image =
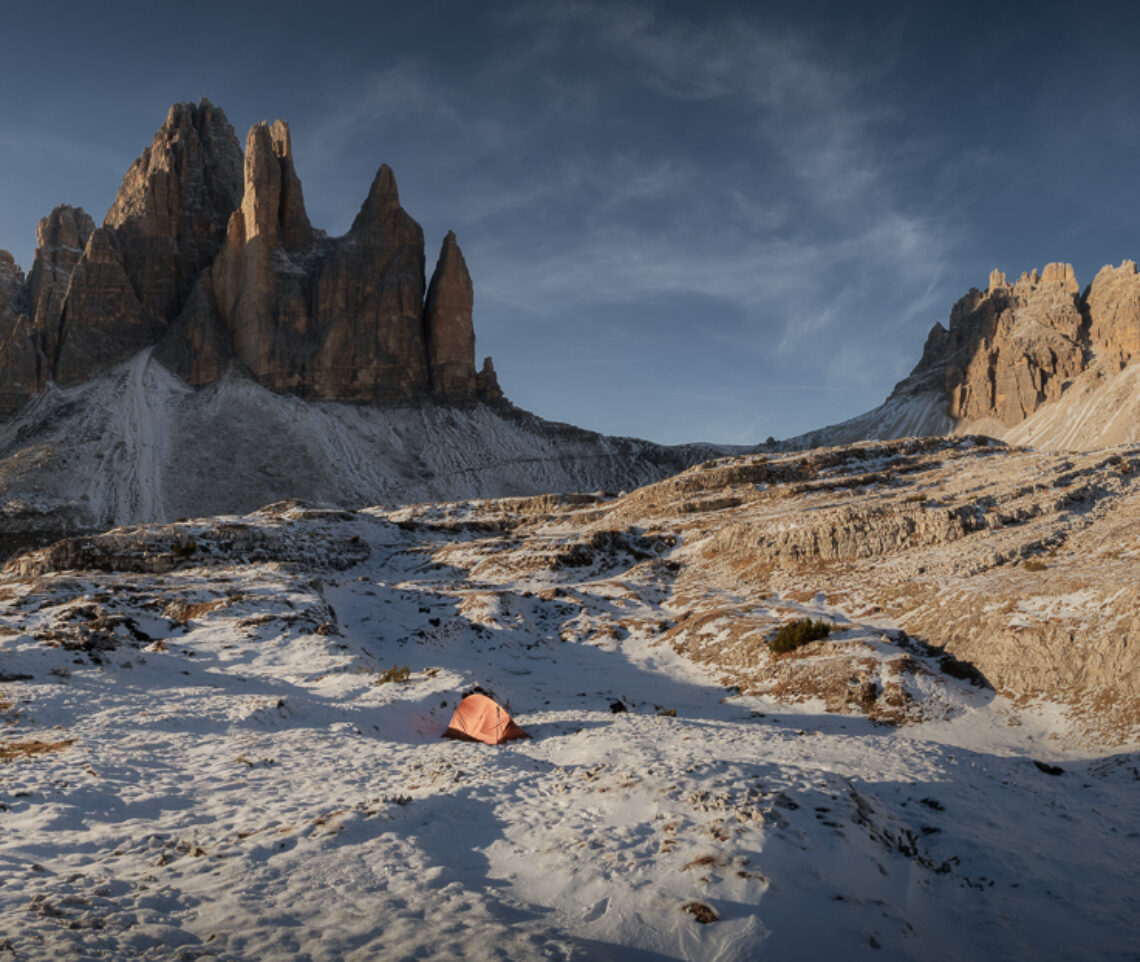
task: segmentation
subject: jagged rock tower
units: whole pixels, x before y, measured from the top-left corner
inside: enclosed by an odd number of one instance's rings
[[[312,399],[388,404],[415,403],[430,399],[459,404],[501,398],[489,358],[478,376],[474,368],[473,286],[454,234],[447,235],[430,287],[426,285],[423,229],[401,206],[393,172],[384,164],[347,235],[334,239],[309,224],[286,123],[257,124],[250,130],[244,153],[223,111],[205,101],[173,106],[153,142],[130,167],[101,228],[81,209],[61,205],[39,223],[36,257],[27,279],[8,253],[0,251],[0,416],[5,416],[51,384],[77,384],[151,346],[160,362],[192,385],[209,384],[236,362],[267,388]]]

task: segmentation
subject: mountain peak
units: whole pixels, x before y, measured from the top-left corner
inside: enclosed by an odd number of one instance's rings
[[[244,365],[263,386],[309,398],[374,403],[410,403],[435,395],[454,404],[478,400],[471,323],[471,281],[453,235],[445,239],[433,313],[427,310],[422,228],[401,207],[395,175],[387,164],[380,165],[349,235],[333,240],[311,226],[294,161],[290,126],[282,120],[253,124],[243,151],[223,110],[204,99],[172,105],[152,141],[129,167],[100,231],[82,209],[61,205],[39,223],[36,259],[28,277],[5,303],[29,305],[29,337],[0,343],[0,417],[56,380],[73,384],[98,374],[147,346],[156,346],[155,358],[195,386],[215,380],[233,361]],[[432,372],[446,369],[447,390],[433,390]],[[6,288],[15,284],[11,270],[4,270]]]

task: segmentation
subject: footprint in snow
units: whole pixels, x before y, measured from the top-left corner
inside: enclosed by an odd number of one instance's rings
[[[593,922],[600,918],[608,911],[609,899],[605,897],[595,903],[584,913],[582,921],[586,922]]]

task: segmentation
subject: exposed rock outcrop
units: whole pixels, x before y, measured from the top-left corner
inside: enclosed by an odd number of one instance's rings
[[[952,309],[948,327],[936,323],[926,341],[921,360],[879,408],[845,422],[787,441],[790,446],[805,446],[908,435],[981,432],[1023,443],[1070,447],[1122,443],[1135,434],[1110,413],[1111,424],[1085,424],[1079,438],[1047,413],[1065,407],[1067,416],[1121,407],[1113,378],[1140,355],[1140,277],[1133,262],[1125,261],[1119,268],[1104,267],[1083,294],[1070,264],[1054,263],[1009,282],[1001,271],[992,271],[986,291],[970,290]],[[1068,398],[1079,395],[1081,412],[1068,411]],[[1111,397],[1098,398],[1111,387]]]
[[[100,230],[81,209],[61,206],[41,222],[35,263],[28,279],[5,281],[0,348],[0,417],[49,384],[78,384],[153,345],[155,359],[194,386],[212,383],[236,361],[265,387],[314,399],[390,404],[416,403],[431,398],[457,404],[502,397],[491,367],[476,377],[472,317],[473,286],[453,233],[445,239],[430,294],[426,289],[423,228],[402,208],[393,171],[383,164],[348,234],[332,240],[310,224],[293,158],[289,127],[281,121],[253,125],[244,152],[223,112],[204,99],[198,104],[175,104],[152,142],[130,168]]]
[[[82,208],[60,205],[40,221],[37,230],[37,248],[28,281],[27,299],[43,359],[34,390],[42,390],[51,375],[50,363],[57,351],[63,306],[74,269],[82,256],[96,224]]]
[[[142,308],[126,273],[121,249],[114,230],[103,227],[93,231],[72,275],[62,311],[52,366],[54,380],[62,386],[80,383],[87,379],[93,366],[100,367],[109,366],[153,344],[160,330],[157,322],[150,319]]]
[[[1048,264],[1040,276],[1034,271],[1010,285],[1001,271],[993,271],[987,291],[972,290],[953,307],[948,329],[937,323],[928,337],[921,360],[909,377],[896,388],[893,396],[931,389],[944,393],[949,417],[962,420],[995,418],[1007,425],[1017,424],[1043,403],[1059,396],[1066,382],[1079,374],[1083,367],[1086,332],[1077,283],[1071,265]]]
[[[504,393],[500,387],[491,357],[485,357],[481,369],[476,376],[476,385],[478,397],[483,401],[492,402],[504,399]]]
[[[427,356],[424,334],[424,245],[422,227],[401,208],[395,177],[388,165],[380,166],[368,195],[350,229],[321,264],[316,277],[316,321],[321,341],[314,371],[313,391],[314,397],[389,403],[423,399],[429,392]]]
[[[145,318],[152,323],[171,321],[180,311],[199,274],[217,256],[230,214],[242,200],[242,158],[239,143],[223,111],[204,99],[198,104],[174,104],[153,142],[130,167],[103,224],[116,232],[125,268]]]
[[[475,392],[476,382],[474,363],[474,332],[472,318],[473,286],[465,261],[456,241],[455,232],[447,232],[428,290],[425,313],[432,393],[439,398],[469,398]]]
[[[1097,274],[1085,295],[1085,301],[1090,319],[1089,344],[1097,359],[1108,369],[1115,367],[1123,368],[1133,359],[1140,356],[1140,281],[1135,262],[1125,261],[1118,267],[1105,266]]]
[[[25,298],[25,278],[9,251],[0,250],[0,352],[3,358],[3,365],[0,369],[0,417],[5,416],[23,404],[35,386],[37,349],[34,336],[29,320]]]
[[[271,127],[263,122],[251,128],[247,140],[244,169],[244,190],[240,208],[230,216],[223,248],[212,268],[213,289],[221,319],[231,332],[236,356],[261,383],[275,390],[298,391],[302,385],[311,336],[309,306],[311,280],[300,262],[312,241],[312,231],[303,208],[302,188],[293,168],[289,130],[280,120]]]

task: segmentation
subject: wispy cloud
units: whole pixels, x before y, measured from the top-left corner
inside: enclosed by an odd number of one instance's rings
[[[733,355],[799,374],[782,379],[790,384],[839,377],[850,390],[885,389],[906,368],[927,324],[943,316],[949,301],[939,268],[959,241],[952,228],[904,187],[908,173],[928,162],[930,147],[901,133],[893,104],[877,85],[880,68],[844,58],[806,33],[768,25],[758,17],[707,13],[695,21],[640,3],[548,0],[515,4],[500,20],[499,46],[458,77],[415,58],[355,80],[352,96],[336,96],[315,137],[330,163],[360,142],[392,144],[405,152],[397,173],[404,187],[409,169],[422,194],[411,211],[430,228],[456,227],[475,278],[480,330],[493,332],[496,317],[528,317],[530,325],[563,331],[570,317],[634,315],[648,302],[673,315],[690,312],[695,335]],[[847,370],[826,360],[841,354],[850,359]]]
[[[914,209],[893,187],[899,159],[914,145],[884,144],[877,127],[890,119],[890,106],[872,97],[870,81],[855,64],[844,64],[814,48],[810,39],[733,16],[694,23],[666,18],[644,5],[564,1],[520,4],[513,17],[553,37],[576,31],[621,62],[633,65],[642,84],[676,101],[719,101],[748,108],[756,163],[750,184],[743,157],[688,168],[677,164],[665,167],[679,211],[673,234],[637,230],[636,224],[596,224],[564,249],[531,266],[523,286],[544,297],[634,298],[661,291],[694,291],[743,304],[761,321],[756,334],[769,343],[774,332],[780,353],[791,354],[825,333],[866,319],[876,299],[885,311],[868,322],[894,328],[937,305],[938,265],[956,241],[944,224],[935,224],[926,211]],[[514,293],[495,291],[497,297],[526,296],[515,282]],[[615,178],[610,189],[617,198],[623,182]]]
[[[0,151],[7,152],[22,159],[26,163],[35,158],[50,158],[54,164],[84,164],[121,176],[133,158],[118,150],[112,150],[98,143],[86,140],[78,140],[61,137],[58,133],[35,128],[26,127],[22,128],[0,128]]]

